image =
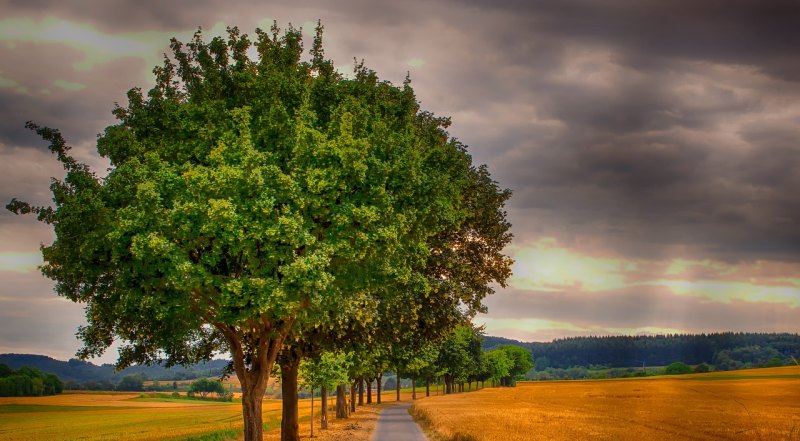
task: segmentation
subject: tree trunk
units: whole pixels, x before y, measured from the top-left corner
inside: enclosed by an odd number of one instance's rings
[[[357,381],[355,381],[351,384],[350,391],[350,409],[351,413],[355,413],[356,411],[356,397]]]
[[[345,392],[345,385],[338,385],[336,391],[336,418],[341,419],[348,418],[346,397]]]
[[[358,381],[358,405],[363,407],[364,403],[364,378],[360,377]]]
[[[396,377],[396,401],[400,401],[400,391],[401,387],[400,382],[401,384],[399,373],[398,373]]]
[[[321,423],[320,425],[321,429],[327,429],[328,427],[327,413],[328,409],[327,400],[327,390],[326,386],[321,386]]]
[[[430,395],[430,379],[428,378],[426,378],[426,397],[429,397]]]
[[[298,397],[298,390],[297,383],[300,358],[292,353],[282,358],[281,363],[281,380],[282,402],[281,437],[281,441],[300,441],[299,430]]]
[[[247,441],[261,441],[263,438],[262,415],[262,401],[265,390],[259,391],[251,391],[250,388],[242,388],[242,403],[244,423],[244,439]]]
[[[445,394],[451,394],[452,392],[452,380],[447,376],[444,377],[445,387]]]
[[[382,373],[378,375],[377,382],[376,387],[377,385],[377,403],[381,405],[382,383]]]
[[[285,338],[294,320],[290,320],[281,327],[273,329],[261,329],[258,336],[256,345],[247,348],[247,353],[240,333],[231,327],[223,323],[214,323],[215,327],[224,335],[231,353],[234,371],[241,385],[244,441],[263,441],[262,402],[271,370],[282,347]],[[273,338],[273,332],[277,332],[278,336]]]
[[[372,402],[372,383],[373,379],[369,378],[367,382],[367,404],[371,404]]]
[[[314,436],[313,432],[314,422],[313,424],[314,416],[314,390],[312,386],[311,389],[311,407],[310,428],[310,437],[313,438]]]

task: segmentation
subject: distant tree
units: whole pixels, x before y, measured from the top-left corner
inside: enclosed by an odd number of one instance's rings
[[[52,374],[46,374],[44,378],[44,386],[43,395],[50,395],[59,394],[63,392],[64,388],[64,384],[56,375]]]
[[[143,383],[143,379],[141,375],[137,374],[124,376],[116,386],[116,390],[123,391],[144,391]]]
[[[19,370],[15,371],[9,368],[5,365],[0,365],[0,396],[31,396],[52,395],[61,393],[64,389],[64,385],[56,375],[50,374],[45,374],[38,369],[26,366],[22,366]]]
[[[397,386],[397,381],[396,377],[388,377],[385,382],[383,386],[384,390],[391,390],[396,388]]]
[[[489,379],[493,382],[499,382],[501,379],[510,377],[512,368],[514,367],[514,361],[510,358],[508,356],[505,350],[499,349],[495,349],[495,350],[484,352],[483,355]]]
[[[463,325],[458,327],[444,340],[439,345],[439,354],[436,362],[442,373],[445,383],[445,390],[447,394],[456,392],[456,386],[461,386],[474,374],[478,372],[482,356],[481,345],[481,330],[469,325]]]
[[[226,392],[223,384],[219,381],[207,379],[204,378],[196,381],[192,382],[189,389],[189,394],[195,395],[199,394],[203,398],[207,397],[210,393],[214,393],[220,396]]]
[[[692,372],[692,368],[685,363],[681,362],[673,362],[665,368],[665,374],[670,375],[676,375],[687,374]]]
[[[705,373],[710,372],[710,366],[706,363],[701,363],[694,368],[694,372],[697,373]]]
[[[328,429],[327,401],[328,392],[333,390],[336,386],[348,382],[348,372],[352,363],[351,357],[344,353],[324,352],[317,357],[312,359],[306,359],[300,366],[300,376],[303,380],[303,384],[312,388],[319,388],[321,392],[321,429]]]
[[[528,350],[519,346],[513,345],[504,345],[497,348],[499,350],[503,351],[507,357],[511,360],[512,365],[507,376],[501,378],[501,384],[504,386],[514,386],[517,379],[523,378],[524,374],[534,367],[534,364],[531,352]]]
[[[551,366],[550,364],[550,360],[548,357],[544,356],[539,356],[536,360],[535,365],[535,369],[538,371],[543,371]]]

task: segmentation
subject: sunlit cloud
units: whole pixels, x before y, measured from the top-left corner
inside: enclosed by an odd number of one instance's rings
[[[648,326],[627,328],[623,327],[583,326],[574,323],[532,318],[510,319],[498,319],[482,316],[475,319],[476,323],[483,326],[487,335],[507,335],[529,341],[547,341],[559,336],[582,335],[658,335],[687,333],[687,330],[681,328]]]
[[[71,67],[77,71],[87,71],[100,64],[119,59],[131,57],[145,59],[146,71],[141,72],[151,78],[150,70],[153,66],[161,64],[164,52],[168,52],[168,43],[170,38],[175,37],[183,41],[188,41],[196,29],[177,30],[168,32],[148,31],[120,33],[108,33],[98,30],[95,26],[63,19],[58,17],[49,16],[41,19],[23,18],[8,18],[0,21],[0,42],[5,42],[8,47],[14,49],[17,42],[27,42],[51,44],[58,44],[80,51],[83,55],[83,59],[73,63]],[[226,23],[218,22],[204,32],[204,38],[208,39],[218,36],[226,36]],[[54,84],[66,90],[72,91],[81,90],[85,85],[57,79]],[[0,80],[0,88],[11,80],[15,86],[13,79]]]
[[[542,239],[530,247],[523,248],[514,255],[515,262],[510,285],[518,289],[545,290],[558,290],[568,287],[577,287],[586,291],[596,291],[620,288],[627,286],[626,274],[637,271],[636,262],[617,259],[603,258],[586,256],[562,247],[555,239]]]
[[[700,296],[719,303],[729,303],[733,300],[744,300],[752,302],[763,302],[788,304],[794,307],[800,307],[800,286],[766,286],[748,283],[707,280],[655,280],[647,283],[651,285],[668,287],[674,294],[683,295]]]
[[[719,272],[721,274],[728,274],[734,271],[731,267],[718,262],[714,262],[709,260],[697,261],[682,259],[674,259],[667,267],[664,274],[667,275],[679,275],[686,274],[691,268],[696,267],[705,268]]]
[[[678,258],[659,261],[636,260],[586,255],[578,251],[565,247],[556,240],[547,238],[526,247],[520,247],[512,254],[515,260],[514,273],[510,281],[511,288],[522,290],[559,292],[564,291],[581,292],[590,297],[593,293],[632,288],[665,287],[675,295],[701,297],[710,302],[727,303],[737,300],[786,304],[795,307],[800,307],[800,279],[785,276],[800,269],[796,265],[777,262],[758,261],[732,264],[709,260],[693,260]]]

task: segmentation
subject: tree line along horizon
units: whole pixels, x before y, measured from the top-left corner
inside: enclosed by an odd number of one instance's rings
[[[495,183],[486,167],[473,164],[466,146],[446,132],[451,120],[421,109],[407,76],[401,87],[382,80],[362,63],[355,64],[352,78],[342,75],[324,55],[321,22],[307,53],[299,28],[256,30],[253,40],[232,26],[225,36],[205,41],[199,29],[187,44],[172,38],[171,53],[154,71],[156,85],[147,92],[135,87],[128,92],[126,105],[113,108],[118,122],[105,128],[97,139],[97,152],[111,163],[104,177],[70,155],[70,148],[59,130],[29,122],[25,125],[45,140],[67,174],[52,181],[53,206],[35,206],[14,198],[6,207],[16,214],[32,214],[55,230],[55,242],[43,247],[42,273],[55,281],[56,294],[85,306],[87,324],[77,331],[84,344],[78,355],[84,359],[101,354],[116,341],[122,342],[116,367],[163,362],[168,366],[193,364],[219,353],[231,353],[230,373],[239,379],[245,441],[263,439],[262,400],[273,368],[278,365],[283,400],[281,440],[299,441],[297,395],[301,362],[324,363],[325,354],[353,353],[353,369],[366,366],[365,360],[380,351],[392,365],[402,366],[445,337],[486,308],[481,301],[509,278],[512,260],[502,252],[512,237],[504,206],[512,193]]]
[[[440,393],[447,393],[446,372],[452,380],[450,391],[458,391],[473,390],[473,383],[490,381],[490,385],[512,385],[519,380],[539,380],[602,379],[681,374],[796,365],[800,349],[800,335],[784,333],[720,333],[685,335],[580,337],[557,339],[549,343],[526,343],[500,337],[484,336],[479,332],[460,329],[439,343],[428,348],[408,363],[413,368],[405,372],[385,362],[378,364],[386,369],[382,374],[369,373],[361,378],[350,377],[363,369],[353,369],[354,354],[327,354],[315,362],[304,361],[300,369],[299,397],[322,396],[321,387],[333,389],[338,381],[350,389],[338,397],[350,410],[356,394],[358,404],[363,404],[365,391],[368,405],[381,384],[384,392],[398,388],[397,371],[404,379],[404,388],[425,387],[425,396],[430,394],[430,384],[442,386]],[[76,381],[72,370],[83,371],[87,366],[100,367],[73,359],[67,362],[53,360],[43,356],[0,354],[0,396],[39,396],[68,391],[95,390],[141,392],[172,392],[174,397],[179,397],[178,392],[218,400],[231,402],[231,392],[239,392],[234,386],[209,379],[223,375],[224,367],[188,371],[140,366],[120,372],[121,377],[115,384],[104,377],[93,377],[82,382]],[[591,360],[597,363],[564,365],[574,358],[576,352],[582,354],[582,363]],[[545,355],[531,359],[531,347],[546,347]],[[281,398],[281,392],[270,387],[267,396]],[[197,366],[208,368],[228,361],[216,359],[215,363]],[[475,339],[480,341],[481,350],[476,350]],[[57,374],[70,379],[62,383]],[[623,358],[637,353],[637,358]],[[11,369],[4,363],[9,363],[18,370]],[[641,357],[644,350],[649,356]]]

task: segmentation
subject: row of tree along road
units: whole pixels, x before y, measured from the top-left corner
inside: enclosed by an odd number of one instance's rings
[[[262,401],[273,366],[279,365],[283,400],[282,440],[298,440],[297,393],[301,362],[326,363],[325,358],[348,352],[352,360],[350,380],[380,374],[374,363],[393,363],[411,372],[425,367],[412,362],[484,308],[482,301],[494,283],[504,286],[512,263],[501,251],[512,240],[503,206],[511,194],[498,186],[484,166],[474,166],[465,146],[448,135],[449,120],[421,109],[408,79],[400,88],[382,80],[359,62],[350,78],[339,73],[323,53],[322,28],[319,24],[306,61],[300,29],[257,31],[253,40],[231,27],[227,37],[204,41],[200,32],[187,44],[172,39],[172,55],[154,70],[157,84],[145,94],[138,87],[128,91],[128,103],[113,110],[119,122],[105,129],[97,141],[97,151],[111,163],[108,173],[101,177],[69,154],[69,147],[57,130],[28,123],[47,143],[67,172],[51,184],[54,206],[39,207],[14,199],[6,207],[17,214],[32,213],[55,229],[55,242],[43,248],[43,274],[55,280],[57,294],[85,305],[87,325],[78,330],[85,345],[78,355],[85,358],[101,354],[115,341],[121,342],[117,367],[165,361],[166,365],[192,364],[220,353],[231,353],[230,371],[241,383],[245,440],[262,440]],[[444,377],[451,390],[463,378],[451,373]]]

